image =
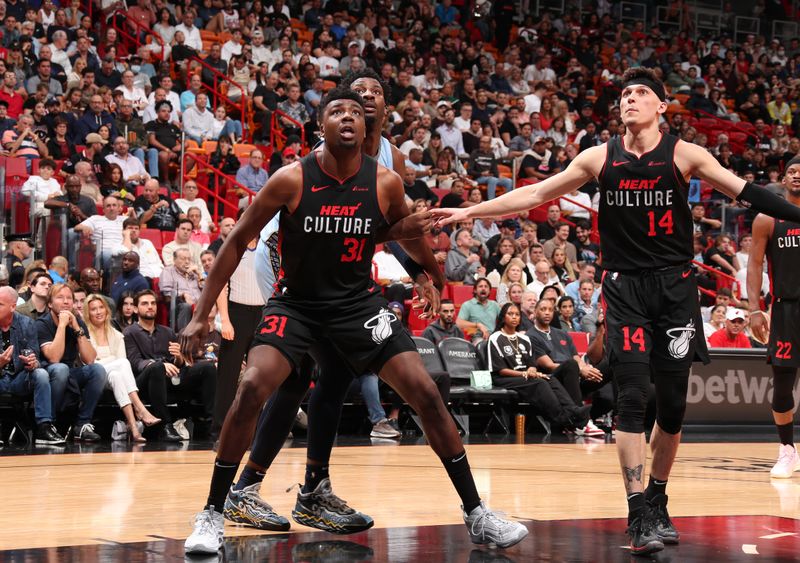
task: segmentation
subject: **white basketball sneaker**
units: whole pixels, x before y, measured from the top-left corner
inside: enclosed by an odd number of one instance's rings
[[[200,553],[213,554],[217,553],[222,546],[224,527],[224,519],[222,514],[215,511],[213,506],[198,513],[195,518],[193,533],[185,540],[185,554]]]
[[[800,456],[794,446],[786,444],[780,446],[778,458],[776,463],[773,467],[770,474],[771,478],[791,478],[794,471],[800,468]]]

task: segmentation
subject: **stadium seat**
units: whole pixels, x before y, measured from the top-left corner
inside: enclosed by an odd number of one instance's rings
[[[588,351],[589,343],[589,334],[585,332],[570,332],[568,333],[572,340],[575,345],[577,352],[582,355]]]
[[[29,176],[26,165],[26,159],[19,157],[8,157],[6,160],[5,179],[6,187],[8,188],[21,187],[28,178]]]
[[[151,241],[160,255],[162,249],[164,245],[161,231],[157,229],[145,228],[140,229],[140,238],[142,238]]]
[[[473,298],[473,286],[469,285],[460,285],[448,284],[450,288],[450,292],[451,298],[456,306],[459,307],[465,302]]]
[[[256,145],[243,143],[235,144],[233,148],[235,156],[240,157],[245,157],[249,156],[250,152],[256,149]]]

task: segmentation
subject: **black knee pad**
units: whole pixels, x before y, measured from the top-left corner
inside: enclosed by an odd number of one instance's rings
[[[774,412],[781,413],[791,412],[794,408],[794,402],[793,391],[796,379],[797,369],[792,367],[788,367],[772,366],[773,376],[773,388],[772,409]]]
[[[618,388],[617,401],[618,422],[617,427],[620,431],[631,433],[643,433],[645,429],[645,416],[647,404],[648,390],[650,383],[650,370],[647,364],[631,363],[629,364],[617,364],[613,369]]]
[[[686,399],[688,387],[688,378],[685,374],[665,373],[655,373],[654,378],[656,393],[657,414],[656,419],[659,426],[665,433],[676,434],[681,431],[686,408]]]

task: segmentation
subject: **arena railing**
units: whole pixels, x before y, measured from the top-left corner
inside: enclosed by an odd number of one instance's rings
[[[252,132],[248,126],[247,106],[248,104],[245,90],[237,83],[227,76],[211,66],[199,57],[194,56],[187,59],[191,62],[195,62],[200,64],[201,68],[209,71],[213,78],[213,85],[203,84],[204,88],[210,91],[216,101],[222,101],[228,106],[232,108],[236,108],[239,113],[238,118],[242,124],[243,128],[243,142],[250,142]],[[231,91],[231,87],[234,87],[240,91],[240,99],[236,100],[230,97],[227,93]],[[227,85],[227,90],[223,92],[222,87],[223,83]],[[228,111],[229,117],[232,112]]]
[[[198,177],[205,174],[209,180],[205,183],[196,181],[200,195],[205,197],[207,203],[214,208],[208,208],[215,224],[218,224],[220,217],[219,209],[221,204],[226,211],[230,211],[230,214],[224,212],[223,216],[235,217],[239,209],[238,199],[235,203],[228,199],[227,195],[220,195],[221,187],[224,187],[224,194],[231,190],[239,189],[245,192],[249,205],[256,193],[237,181],[235,177],[225,173],[220,169],[212,165],[198,154],[187,152],[184,156],[183,168],[185,178],[189,172],[186,165],[189,161],[195,165],[192,174],[196,173]],[[213,186],[208,184],[213,180]]]
[[[693,259],[691,264],[706,273],[716,278],[717,286],[717,290],[718,290],[724,287],[730,287],[732,291],[737,297],[737,298],[741,296],[740,282],[734,277]],[[699,288],[702,293],[713,296],[717,293],[706,289]]]
[[[124,11],[120,10],[113,13],[110,19],[110,25],[116,30],[119,35],[127,41],[133,43],[137,49],[148,44],[140,39],[140,35],[153,36],[161,48],[159,60],[164,60],[165,56],[165,47],[164,42],[160,35],[149,27],[131,18],[128,18]],[[117,14],[122,14],[125,18],[124,23],[120,26],[116,17]],[[132,34],[128,25],[132,25],[136,30],[135,34]]]
[[[300,129],[301,147],[301,155],[305,155],[309,151],[306,146],[306,138],[304,125],[291,117],[283,111],[277,109],[272,112],[270,120],[270,141],[272,150],[282,150],[286,142],[287,136],[283,131],[283,127],[279,118],[284,118]]]

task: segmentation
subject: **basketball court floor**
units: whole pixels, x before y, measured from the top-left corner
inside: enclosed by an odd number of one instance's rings
[[[376,527],[358,535],[336,536],[293,524],[289,533],[267,533],[227,524],[225,550],[217,557],[192,557],[185,561],[346,562],[608,562],[648,560],[630,556],[624,531],[625,504],[614,444],[602,441],[528,435],[522,444],[512,438],[471,438],[467,449],[480,494],[489,505],[523,522],[532,533],[520,544],[504,551],[471,545],[461,518],[457,497],[436,457],[421,438],[406,438],[402,444],[361,438],[341,439],[332,457],[331,472],[335,492],[355,507],[373,516]],[[0,562],[137,562],[184,561],[183,541],[190,532],[193,515],[204,503],[214,456],[207,443],[189,449],[105,444],[88,447],[69,444],[66,451],[38,449],[33,452],[5,448],[0,454],[4,510],[0,514]],[[753,435],[690,434],[680,451],[669,485],[671,515],[681,533],[681,543],[653,556],[651,560],[677,562],[799,561],[800,557],[800,473],[791,480],[770,480],[769,472],[778,449],[767,429]],[[294,439],[280,454],[262,486],[262,494],[278,512],[289,517],[297,489],[286,490],[303,479],[305,443]]]

